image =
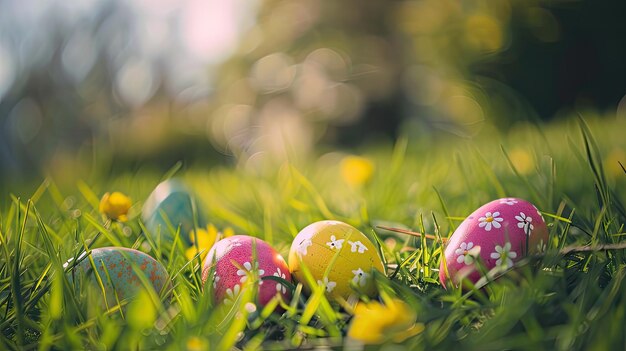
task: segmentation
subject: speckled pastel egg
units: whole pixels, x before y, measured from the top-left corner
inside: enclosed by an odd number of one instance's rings
[[[202,277],[203,284],[210,276],[213,287],[214,301],[232,304],[241,292],[248,284],[248,280],[255,276],[260,280],[253,282],[258,289],[256,298],[259,304],[266,305],[275,295],[280,294],[286,302],[290,300],[290,292],[285,285],[275,280],[262,280],[263,277],[270,276],[280,277],[291,283],[291,276],[286,262],[283,257],[266,242],[260,239],[244,235],[237,235],[219,240],[210,250],[205,260]]]
[[[120,247],[104,247],[91,250],[91,256],[96,268],[95,273],[88,257],[81,256],[81,260],[71,274],[71,278],[76,282],[86,279],[99,290],[99,285],[97,281],[96,272],[102,281],[105,289],[106,299],[109,305],[116,303],[115,293],[120,301],[134,297],[144,286],[138,274],[142,274],[157,294],[161,294],[165,290],[171,288],[170,280],[167,272],[163,265],[147,254],[137,250]]]
[[[158,185],[145,202],[142,212],[142,218],[149,232],[156,241],[158,234],[162,240],[172,240],[172,235],[167,223],[169,222],[175,231],[180,225],[180,237],[186,244],[191,244],[189,233],[195,228],[202,228],[206,227],[206,222],[198,203],[188,188],[181,182],[177,180],[166,180]],[[195,220],[198,222],[194,224],[194,207],[195,209]]]
[[[465,219],[452,235],[446,245],[444,253],[448,273],[454,283],[458,284],[464,277],[475,283],[481,278],[481,274],[477,268],[476,262],[479,257],[488,271],[497,266],[505,269],[512,267],[514,263],[528,254],[544,250],[548,240],[548,231],[543,217],[536,207],[527,201],[517,198],[503,198],[487,203],[476,210]],[[444,287],[447,280],[444,263],[442,259],[439,273],[440,279]]]
[[[303,270],[304,264],[318,285],[324,285],[327,293],[331,296],[340,296],[346,299],[357,292],[351,286],[356,286],[360,291],[372,296],[377,292],[372,276],[373,269],[383,273],[385,272],[382,261],[373,243],[362,233],[357,229],[343,222],[331,220],[324,220],[309,225],[300,231],[293,241],[289,255],[289,267],[296,280],[302,283],[307,291],[311,291]]]

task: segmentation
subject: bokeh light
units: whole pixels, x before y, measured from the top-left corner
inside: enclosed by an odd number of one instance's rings
[[[0,4],[0,177],[42,176],[55,164],[87,155],[90,163],[106,168],[146,162],[165,170],[178,160],[210,159],[214,162],[257,163],[261,160],[295,159],[327,146],[357,147],[373,140],[392,140],[400,135],[417,138],[439,133],[471,138],[487,127],[506,130],[517,122],[569,117],[581,111],[612,110],[623,117],[626,80],[617,79],[624,70],[625,48],[616,44],[624,29],[617,4],[596,7],[589,1],[559,2],[492,0],[471,3],[451,0],[417,0],[396,2],[239,0],[82,1],[76,4],[55,0],[27,0]],[[582,25],[578,18],[589,19]]]

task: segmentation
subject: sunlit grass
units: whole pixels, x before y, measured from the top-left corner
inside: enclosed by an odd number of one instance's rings
[[[139,219],[143,200],[163,178],[180,177],[197,193],[209,222],[219,229],[231,227],[236,234],[248,234],[265,239],[286,258],[291,242],[300,229],[317,220],[338,219],[356,226],[378,246],[388,267],[387,275],[376,275],[377,287],[390,299],[397,297],[409,306],[425,329],[403,341],[411,349],[616,349],[624,346],[623,322],[626,311],[625,260],[623,249],[560,252],[566,246],[620,244],[625,236],[626,215],[622,203],[625,198],[626,173],[604,170],[608,161],[625,163],[614,156],[626,150],[626,121],[567,121],[545,126],[521,125],[505,135],[486,128],[473,140],[443,137],[435,141],[403,138],[392,145],[380,145],[361,151],[367,162],[368,179],[353,186],[345,176],[344,154],[330,153],[314,157],[305,162],[276,164],[261,168],[242,166],[207,169],[174,167],[168,174],[128,174],[82,181],[68,189],[58,187],[53,179],[46,179],[29,194],[4,194],[0,216],[0,349],[231,349],[286,349],[307,345],[360,347],[346,337],[353,309],[351,302],[328,301],[322,290],[305,295],[300,284],[291,285],[292,301],[271,301],[265,308],[252,305],[252,294],[241,294],[234,306],[215,305],[211,298],[212,284],[202,285],[200,258],[187,256],[180,239],[174,245],[152,239]],[[465,216],[484,203],[501,196],[517,196],[531,201],[543,212],[549,225],[550,237],[547,255],[520,260],[512,271],[478,289],[442,289],[437,278],[444,237],[448,237]],[[132,301],[107,301],[109,308],[102,309],[98,287],[75,287],[67,275],[73,265],[62,265],[91,249],[112,244],[144,250],[166,267],[174,285],[169,297],[142,294]],[[98,200],[105,192],[122,191],[135,200],[126,222],[111,222],[98,212]],[[379,224],[432,234],[436,239],[418,238],[377,228]]]

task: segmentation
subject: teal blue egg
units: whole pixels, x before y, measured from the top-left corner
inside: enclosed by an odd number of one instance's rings
[[[79,259],[80,261],[70,273],[70,280],[74,282],[77,288],[81,288],[82,284],[86,281],[97,290],[101,290],[98,278],[103,283],[107,304],[111,306],[115,305],[117,300],[122,301],[134,297],[143,289],[152,289],[158,295],[165,293],[171,288],[171,282],[165,267],[159,262],[147,254],[137,250],[120,247],[104,247],[91,250],[92,265],[91,260],[83,254]]]
[[[207,224],[201,211],[197,200],[183,183],[177,180],[168,180],[159,184],[147,199],[143,207],[142,218],[149,233],[156,242],[159,236],[161,241],[165,240],[171,241],[176,230],[180,227],[180,237],[186,244],[191,244],[190,233],[194,228],[205,228]]]

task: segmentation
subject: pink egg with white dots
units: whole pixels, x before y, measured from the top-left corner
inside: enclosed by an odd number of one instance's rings
[[[505,270],[512,267],[515,263],[527,255],[544,251],[548,241],[548,230],[543,217],[536,207],[527,201],[517,198],[502,198],[488,203],[480,207],[467,217],[455,231],[448,241],[444,252],[445,262],[441,261],[439,276],[441,282],[444,286],[451,279],[454,284],[459,284],[464,277],[475,284],[483,275],[478,268],[478,262],[482,262],[487,272],[496,267]]]
[[[203,269],[202,279],[203,284],[208,278],[213,285],[214,300],[218,303],[232,304],[244,288],[252,286],[257,289],[257,300],[259,304],[265,305],[277,294],[281,296],[284,301],[289,301],[290,292],[284,284],[276,280],[268,279],[264,280],[260,279],[267,276],[275,276],[291,282],[291,276],[286,262],[282,256],[263,240],[245,235],[236,235],[218,241],[212,248],[207,255]]]

